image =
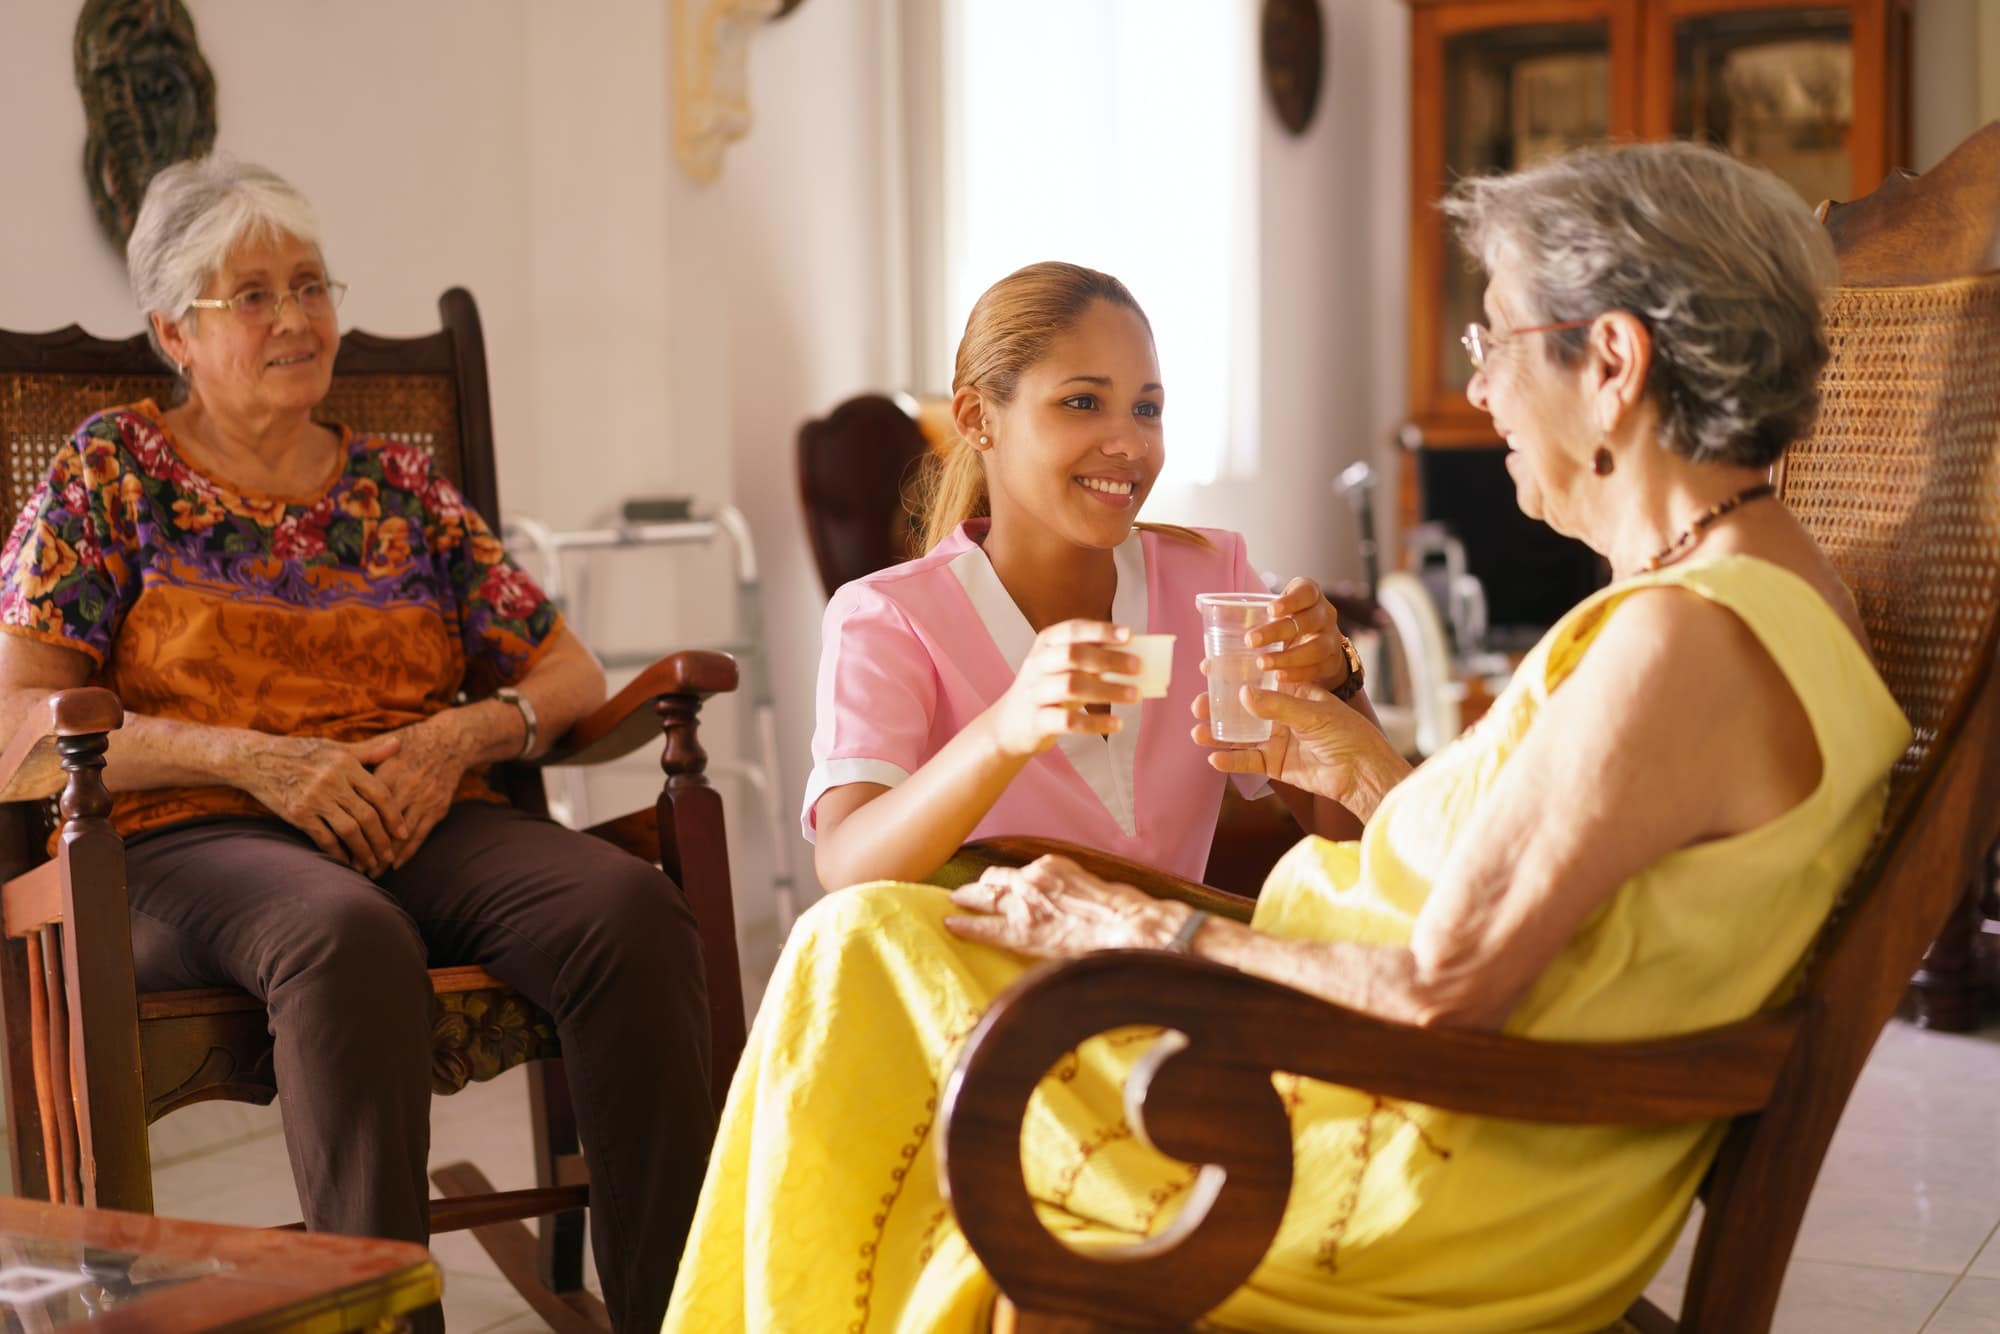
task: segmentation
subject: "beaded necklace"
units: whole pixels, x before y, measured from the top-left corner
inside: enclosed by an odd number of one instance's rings
[[[1694,546],[1705,531],[1717,521],[1742,505],[1758,499],[1775,495],[1775,485],[1765,482],[1748,487],[1721,501],[1698,516],[1671,542],[1648,560],[1643,567],[1644,572],[1656,571]]]

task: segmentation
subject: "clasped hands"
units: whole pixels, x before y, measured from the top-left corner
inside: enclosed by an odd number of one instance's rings
[[[448,810],[474,750],[459,711],[447,711],[363,741],[342,742],[306,737],[262,736],[251,749],[240,786],[285,821],[307,834],[323,853],[372,877],[405,864]]]

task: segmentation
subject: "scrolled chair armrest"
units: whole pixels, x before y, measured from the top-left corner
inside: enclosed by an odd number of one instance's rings
[[[656,707],[663,697],[691,697],[697,701],[736,690],[739,680],[738,664],[729,654],[707,650],[688,650],[669,654],[645,668],[619,692],[573,726],[544,754],[528,763],[539,766],[592,765],[615,759],[659,739],[661,726]]]
[[[114,692],[100,687],[77,687],[53,692],[47,700],[48,726],[38,730],[26,719],[0,755],[0,802],[8,803],[43,799],[60,791],[65,783],[57,743],[62,738],[105,735],[123,725],[122,706]]]
[[[1185,1328],[1248,1280],[1275,1236],[1292,1186],[1290,1119],[1270,1079],[1275,1070],[1466,1113],[1562,1124],[1666,1125],[1743,1115],[1765,1106],[1807,1011],[1802,1004],[1729,1026],[1665,1039],[1616,1044],[1540,1042],[1497,1034],[1394,1024],[1210,962],[1151,951],[1115,951],[1035,968],[999,998],[970,1037],[948,1081],[940,1108],[942,1176],[960,1226],[977,1256],[1010,1299],[1025,1309],[1149,1328]],[[1127,1122],[1163,1153],[1203,1167],[1185,1209],[1163,1235],[1117,1253],[1087,1255],[1071,1250],[1040,1225],[1023,1174],[1019,1137],[1029,1096],[1059,1058],[1090,1036],[1133,1024],[1170,1029],[1137,1063],[1124,1089]]]

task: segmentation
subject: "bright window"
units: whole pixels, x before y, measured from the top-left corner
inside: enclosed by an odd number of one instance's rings
[[[1254,5],[1217,0],[952,0],[946,11],[946,323],[954,342],[975,299],[991,283],[1027,263],[1058,258],[1110,272],[1131,288],[1153,324],[1166,390],[1167,483],[1201,483],[1254,471],[1256,334]]]

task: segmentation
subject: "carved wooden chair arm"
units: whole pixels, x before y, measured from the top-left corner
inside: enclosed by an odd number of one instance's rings
[[[1208,911],[1217,916],[1248,922],[1255,905],[1254,900],[1231,894],[1110,853],[1052,839],[1006,836],[967,844],[933,880],[949,889],[977,878],[980,871],[991,865],[1022,866],[1044,855],[1063,855],[1101,878],[1134,886],[1157,898],[1174,899]]]
[[[593,765],[616,759],[660,738],[661,725],[656,709],[657,701],[668,696],[691,696],[698,700],[737,689],[739,677],[736,661],[725,653],[703,650],[688,650],[667,655],[645,668],[623,689],[569,729],[546,754],[529,763],[541,766]]]
[[[79,687],[54,692],[47,701],[49,723],[46,730],[37,732],[24,724],[0,756],[0,802],[37,800],[56,794],[63,787],[63,773],[56,744],[59,738],[107,733],[122,726],[122,707],[114,692],[98,687]]]
[[[1114,1325],[1184,1329],[1248,1280],[1277,1232],[1293,1181],[1290,1119],[1269,1078],[1276,1070],[1467,1113],[1566,1124],[1662,1125],[1737,1116],[1765,1106],[1807,1011],[1802,1004],[1727,1027],[1658,1040],[1615,1044],[1556,1043],[1388,1022],[1204,961],[1148,951],[1123,951],[1037,968],[1000,997],[971,1036],[945,1089],[941,1111],[942,1174],[959,1223],[973,1249],[1010,1299],[1027,1310],[1080,1316]],[[1037,1220],[1023,1176],[1019,1135],[1029,1094],[1061,1056],[1089,1036],[1126,1025],[1159,1025],[1172,1031],[1140,1060],[1124,1090],[1128,1122],[1164,1153],[1204,1167],[1185,1210],[1167,1234],[1137,1251],[1111,1257],[1079,1255],[1052,1236]]]

